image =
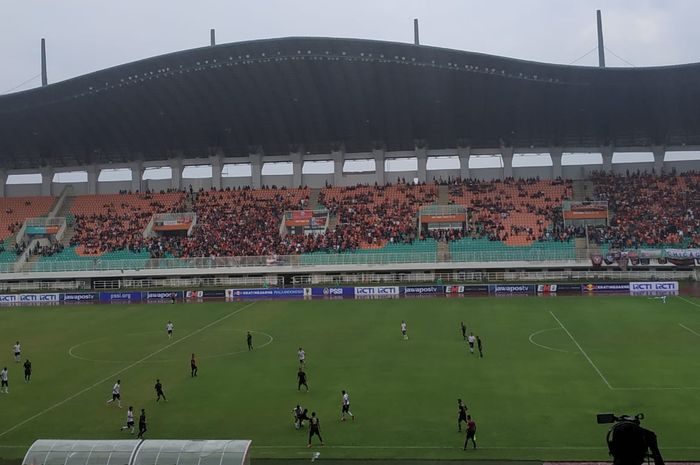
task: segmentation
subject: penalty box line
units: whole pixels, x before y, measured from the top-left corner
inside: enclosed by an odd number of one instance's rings
[[[57,408],[100,385],[108,381],[130,369],[146,361],[160,353],[189,338],[237,314],[255,304],[257,302],[252,302],[244,306],[176,340],[151,353],[102,379],[86,387],[74,394],[66,398],[31,416],[0,433],[0,437],[4,436],[20,427],[45,414]]]
[[[557,317],[551,310],[550,314],[567,334],[577,347],[581,353],[587,360],[609,389],[613,390],[614,389],[610,383],[600,370],[584,350],[571,333]]]

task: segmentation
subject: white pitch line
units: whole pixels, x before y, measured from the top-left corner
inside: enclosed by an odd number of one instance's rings
[[[587,360],[607,386],[611,391],[613,388],[609,382],[600,370],[591,359],[569,331],[551,310],[550,313],[552,317],[553,317],[569,336],[574,343]]]
[[[700,333],[697,332],[681,323],[679,323],[679,327],[680,326],[693,334],[699,337],[700,337]]]
[[[610,389],[616,390],[627,391],[671,391],[692,390],[700,390],[700,388],[696,387],[614,387]]]
[[[700,304],[694,302],[681,296],[676,296],[680,299],[694,306],[699,307],[700,307]]]
[[[462,450],[462,446],[426,446],[396,445],[392,446],[370,445],[324,445],[318,450],[327,449],[367,449],[371,450],[384,449],[440,450]],[[606,448],[599,446],[495,446],[485,447],[479,446],[478,450],[520,450],[524,451],[531,450],[602,450]],[[252,449],[306,449],[306,445],[257,445],[253,444]],[[678,447],[664,447],[664,450],[700,450],[700,446],[680,446]]]
[[[102,379],[70,396],[63,400],[54,404],[32,416],[31,416],[0,433],[0,437],[4,436],[27,423],[49,412],[72,400],[86,392],[112,379],[122,373],[134,367],[177,344],[235,315],[256,303],[252,302],[186,335],[161,348]]]
[[[552,351],[560,352],[565,353],[573,353],[570,351],[566,350],[552,347],[541,344],[534,341],[534,337],[540,334],[548,331],[561,330],[561,328],[550,328],[546,329],[543,329],[532,333],[528,338],[529,342],[536,346]]]

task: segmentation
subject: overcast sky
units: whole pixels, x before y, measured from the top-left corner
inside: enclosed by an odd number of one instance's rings
[[[57,0],[7,0],[2,4],[0,25],[0,93],[4,93],[40,73],[40,38],[47,38],[49,82],[55,82],[108,67],[169,52],[208,45],[210,28],[216,28],[218,43],[287,36],[318,36],[347,37],[409,42],[413,40],[412,19],[420,19],[421,40],[424,44],[546,62],[569,64],[596,46],[595,9],[602,9],[606,47],[635,66],[665,65],[700,61],[700,29],[696,24],[700,11],[700,1],[694,0],[357,0],[346,1],[326,0],[197,0]],[[596,52],[576,63],[586,65],[597,65]],[[608,51],[608,65],[628,66]],[[23,90],[40,84],[40,78],[36,77],[16,90]]]

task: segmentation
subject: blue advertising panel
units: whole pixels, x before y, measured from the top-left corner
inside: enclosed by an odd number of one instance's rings
[[[401,294],[409,296],[410,295],[428,295],[445,294],[445,286],[441,285],[426,285],[424,286],[406,286],[401,288]]]
[[[99,299],[99,293],[79,293],[75,292],[73,293],[65,293],[61,294],[61,301],[65,303],[97,302]]]
[[[312,297],[354,297],[355,293],[355,288],[351,287],[326,287],[322,288],[312,288],[311,293]]]
[[[250,289],[225,289],[225,295],[226,299],[253,299],[276,298],[282,298],[303,297],[307,294],[304,288],[254,288]]]
[[[489,285],[489,293],[494,294],[534,294],[536,289],[536,285],[528,284],[497,284],[493,285]]]
[[[113,302],[140,302],[141,300],[142,294],[139,290],[134,292],[100,292],[99,297],[100,302],[106,303]]]

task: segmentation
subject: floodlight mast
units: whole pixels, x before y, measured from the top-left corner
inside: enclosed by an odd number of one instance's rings
[[[43,37],[41,40],[41,71],[42,87],[48,85],[47,72],[46,53],[45,40]]]
[[[599,68],[606,68],[605,61],[605,55],[603,35],[602,22],[601,10],[596,10],[597,20],[597,30],[598,46]]]
[[[419,30],[418,19],[416,18],[414,18],[414,45],[420,45],[419,36]]]

